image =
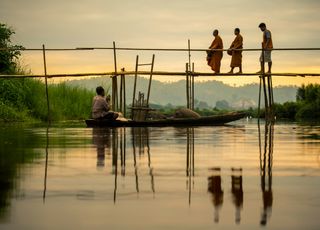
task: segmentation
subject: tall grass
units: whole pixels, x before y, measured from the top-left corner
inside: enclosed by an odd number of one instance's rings
[[[79,87],[72,86],[68,86],[64,82],[57,85],[50,85],[49,90],[48,88],[49,94],[51,118],[53,120],[75,120],[84,119],[90,117],[91,112],[92,100],[94,93],[86,89]]]
[[[9,121],[29,121],[34,119],[44,121],[47,119],[47,106],[45,88],[44,83],[38,80],[30,79],[0,79],[0,120]],[[48,90],[49,94],[50,114],[50,119],[54,121],[69,120],[78,120],[88,118],[90,115],[92,98],[95,93],[80,87],[72,86],[68,86],[64,83],[59,84],[49,85]]]

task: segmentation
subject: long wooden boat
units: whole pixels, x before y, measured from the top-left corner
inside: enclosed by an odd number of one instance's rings
[[[152,127],[175,126],[207,126],[222,125],[226,123],[241,119],[241,118],[245,117],[246,113],[236,112],[231,112],[233,113],[228,113],[221,115],[208,116],[197,118],[171,118],[155,120],[136,121],[132,120],[122,121],[124,120],[102,120],[88,119],[84,122],[86,122],[87,127]]]

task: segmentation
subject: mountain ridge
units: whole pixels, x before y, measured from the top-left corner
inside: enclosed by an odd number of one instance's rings
[[[242,108],[257,107],[259,94],[259,84],[252,84],[236,87],[231,86],[215,80],[199,81],[200,82],[195,81],[194,90],[196,108],[198,106],[206,108],[211,108],[222,102],[232,108]],[[162,82],[157,80],[153,80],[151,86],[150,103],[162,105],[186,106],[186,85],[185,80],[181,80],[174,82]],[[101,77],[94,78],[68,81],[66,84],[74,86],[78,86],[93,90],[100,85],[104,86],[107,90],[111,88],[111,78]],[[274,99],[276,103],[283,103],[289,101],[295,101],[296,97],[297,87],[289,86],[278,86],[273,89],[274,95]],[[126,79],[126,96],[127,104],[131,104],[132,100],[134,77],[129,75]],[[137,82],[137,93],[141,90],[146,96],[149,80],[143,77],[138,77]]]

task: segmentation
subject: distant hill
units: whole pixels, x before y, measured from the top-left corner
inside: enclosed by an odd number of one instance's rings
[[[212,80],[211,81],[195,82],[195,97],[196,107],[210,108],[222,104],[226,105],[232,108],[242,108],[257,107],[258,103],[259,84],[252,84],[240,87],[233,87],[218,81]],[[150,98],[150,103],[165,105],[169,104],[177,106],[182,106],[186,104],[186,90],[185,81],[181,80],[176,82],[169,83],[153,80],[152,82]],[[99,77],[90,79],[74,80],[68,81],[67,84],[75,86],[80,86],[94,91],[98,85],[102,85],[106,88],[111,87],[111,79],[104,77]],[[274,100],[278,103],[283,103],[287,101],[296,101],[296,95],[297,87],[284,86],[274,88]],[[132,100],[133,88],[133,77],[126,77],[126,92],[127,104],[130,104]],[[142,92],[147,93],[148,79],[139,77],[137,83],[137,92],[141,91]]]

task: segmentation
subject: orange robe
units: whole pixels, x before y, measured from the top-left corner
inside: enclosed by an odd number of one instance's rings
[[[208,65],[212,68],[211,69],[217,73],[219,73],[220,72],[221,60],[223,56],[223,52],[221,51],[212,51],[211,50],[210,55],[207,60],[208,61]],[[218,35],[217,35],[210,46],[209,49],[223,49],[223,43],[221,37]]]
[[[240,67],[242,63],[242,51],[232,51],[232,57],[230,65],[230,67]],[[239,33],[235,38],[230,47],[230,49],[242,49],[243,47],[243,38]]]

